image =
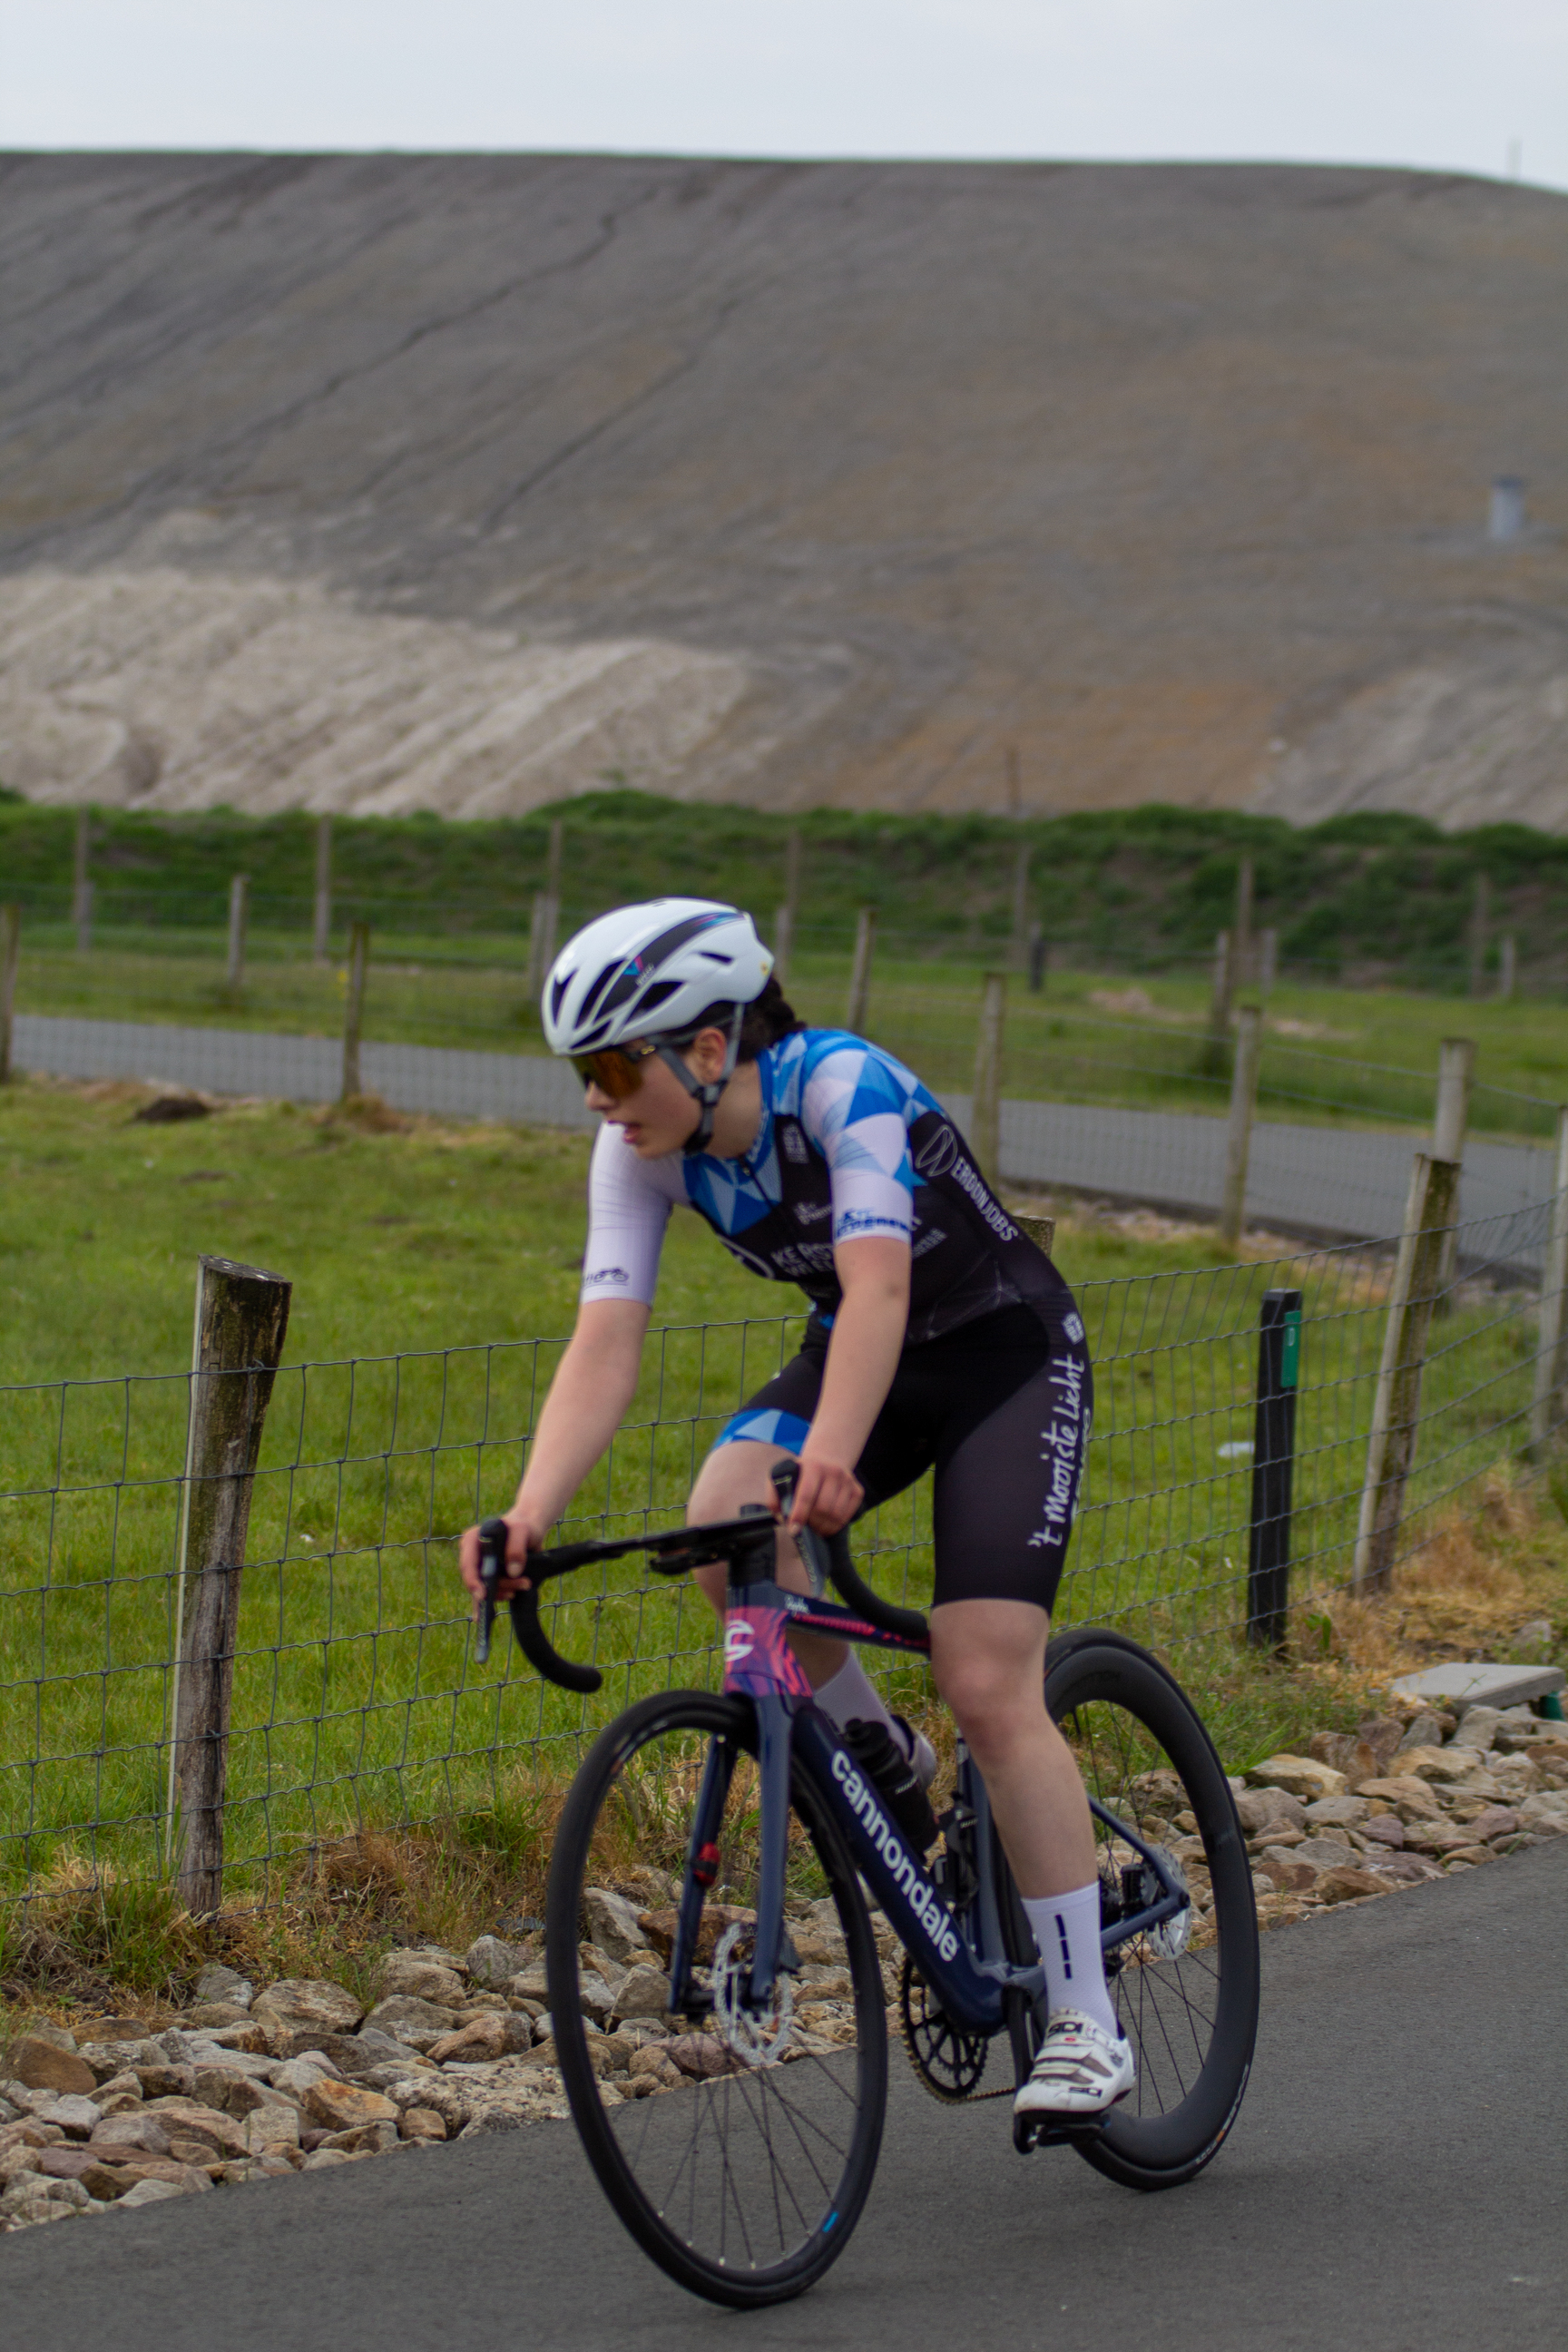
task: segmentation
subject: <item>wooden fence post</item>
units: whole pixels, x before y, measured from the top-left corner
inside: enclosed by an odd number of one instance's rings
[[[1495,996],[1499,1002],[1510,1002],[1515,993],[1517,980],[1517,939],[1513,933],[1501,935],[1499,944],[1499,972]]]
[[[1199,1074],[1218,1077],[1224,1075],[1229,1052],[1235,971],[1232,933],[1221,930],[1215,937],[1208,1034],[1199,1057]]]
[[[357,920],[351,927],[347,997],[345,1006],[341,1092],[340,1100],[348,1101],[361,1094],[360,1051],[363,1004],[369,953],[370,925]]]
[[[89,869],[91,808],[79,810],[74,849],[72,919],[75,926],[77,950],[84,954],[90,951],[93,906],[93,888]]]
[[[1559,1108],[1553,1193],[1541,1297],[1531,1419],[1531,1447],[1537,1457],[1544,1454],[1563,1416],[1568,1379],[1568,1106]]]
[[[1021,972],[1027,971],[1030,948],[1028,911],[1032,846],[1027,841],[1019,843],[1016,853],[1012,906],[1011,958],[1013,968]]]
[[[801,836],[798,829],[793,826],[786,839],[784,866],[784,895],[776,910],[773,929],[774,949],[773,976],[782,987],[786,983],[793,953],[799,897],[801,861]]]
[[[1476,877],[1469,928],[1468,952],[1469,957],[1468,992],[1473,1000],[1483,995],[1489,925],[1489,882],[1487,874],[1481,873]]]
[[[1386,1590],[1390,1580],[1402,1517],[1405,1490],[1415,1453],[1424,1358],[1440,1274],[1443,1237],[1456,1210],[1460,1171],[1458,1163],[1418,1152],[1414,1156],[1410,1187],[1392,1286],[1360,1507],[1352,1588],[1361,1596]]]
[[[851,1034],[863,1034],[868,1018],[870,978],[877,920],[875,908],[866,907],[859,910],[852,964],[845,1026]]]
[[[245,874],[237,874],[231,878],[228,911],[226,986],[231,993],[244,987],[247,927],[249,877]]]
[[[172,1694],[168,1843],[181,1896],[194,1915],[210,1914],[221,1906],[224,1854],[224,1806],[230,1709],[240,1592],[252,1491],[267,1409],[286,1333],[292,1285],[278,1276],[215,1257],[199,1260]]]
[[[1006,974],[993,971],[984,977],[977,1035],[971,1142],[977,1163],[989,1182],[994,1187],[1000,1178],[1000,1089],[1005,1011]]]
[[[1244,1224],[1251,1132],[1256,1109],[1262,1034],[1262,1013],[1257,1007],[1242,1007],[1237,1014],[1237,1037],[1227,1127],[1225,1175],[1220,1226],[1221,1239],[1231,1248],[1239,1244]]]
[[[1462,1165],[1467,1136],[1468,1116],[1477,1049],[1474,1040],[1451,1037],[1441,1042],[1434,1119],[1432,1157]],[[1444,1234],[1435,1312],[1442,1316],[1448,1311],[1447,1291],[1453,1280],[1458,1240],[1456,1221]]]
[[[319,817],[316,840],[313,915],[313,957],[317,964],[323,965],[329,961],[332,900],[332,818],[325,814]]]
[[[1013,1211],[1013,1221],[1037,1245],[1048,1257],[1052,1253],[1057,1221],[1054,1217],[1020,1213]]]
[[[1244,986],[1256,984],[1253,920],[1255,892],[1254,862],[1250,856],[1243,856],[1238,862],[1235,921],[1232,935],[1232,963],[1235,983]]]
[[[530,1005],[537,1008],[556,954],[563,858],[563,820],[557,818],[551,823],[548,838],[545,887],[534,894],[531,911],[526,992]]]
[[[0,1084],[9,1083],[13,1074],[13,1035],[15,992],[18,963],[21,909],[19,904],[10,903],[0,908]]]

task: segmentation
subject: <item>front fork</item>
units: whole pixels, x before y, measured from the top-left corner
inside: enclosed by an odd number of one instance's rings
[[[747,2005],[761,2011],[773,1995],[784,1931],[784,1905],[787,1864],[791,1755],[791,1704],[777,1695],[753,1698],[758,1732],[760,1837],[757,1913]],[[730,1741],[716,1737],[710,1743],[693,1818],[670,1965],[670,2008],[676,2011],[706,2011],[709,1996],[692,1997],[690,1980],[699,1942],[702,1908],[721,1868],[720,1832],[738,1752]]]

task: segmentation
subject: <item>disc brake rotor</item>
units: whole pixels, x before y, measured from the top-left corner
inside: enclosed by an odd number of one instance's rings
[[[793,2019],[794,1984],[789,1973],[782,1969],[776,1974],[769,2002],[762,2011],[751,2007],[745,1995],[751,1969],[753,1931],[750,1923],[736,1922],[725,1930],[716,1945],[711,1972],[713,2006],[721,2037],[728,2048],[748,2066],[760,2067],[779,2063],[791,2039]]]

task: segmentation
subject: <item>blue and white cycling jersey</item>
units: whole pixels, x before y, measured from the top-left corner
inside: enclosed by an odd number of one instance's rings
[[[1070,1312],[1071,1297],[1049,1265],[1011,1222],[973,1165],[963,1139],[919,1078],[885,1051],[845,1032],[810,1029],[794,1033],[757,1056],[763,1113],[750,1152],[730,1160],[706,1153],[640,1160],[617,1127],[606,1122],[595,1146],[590,1176],[590,1219],[582,1286],[584,1300],[618,1297],[652,1303],[665,1227],[672,1206],[689,1204],[710,1223],[733,1254],[761,1276],[798,1283],[827,1324],[841,1298],[833,1244],[871,1235],[908,1241],[913,1256],[908,1341],[917,1344],[1025,1298],[1046,1318],[1057,1299]]]

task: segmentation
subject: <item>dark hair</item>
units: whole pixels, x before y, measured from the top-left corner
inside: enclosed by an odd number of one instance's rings
[[[741,1033],[738,1059],[742,1064],[756,1060],[760,1052],[805,1026],[788,1003],[776,979],[770,977],[760,995],[746,1007]],[[721,1001],[707,1007],[688,1034],[693,1035],[707,1026],[727,1031],[733,1014],[733,1003]]]

